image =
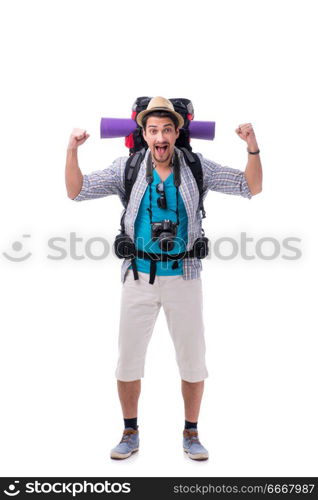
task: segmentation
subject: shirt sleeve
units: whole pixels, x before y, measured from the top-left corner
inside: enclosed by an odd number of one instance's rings
[[[109,196],[109,195],[116,194],[123,198],[124,194],[124,176],[125,166],[127,159],[126,157],[116,159],[112,164],[112,165],[102,170],[98,170],[94,171],[89,174],[84,174],[82,187],[80,193],[72,200],[77,201],[81,201]]]
[[[201,160],[203,169],[203,187],[204,191],[211,190],[233,195],[239,195],[246,198],[251,199],[252,197],[246,178],[243,171],[225,166],[220,165],[201,156]]]

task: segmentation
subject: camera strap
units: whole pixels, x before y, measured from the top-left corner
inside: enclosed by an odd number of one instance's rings
[[[178,155],[174,152],[173,165],[174,184],[176,188],[176,210],[175,212],[177,216],[177,224],[179,227],[179,197],[178,195],[179,189],[178,189],[181,183],[180,166]],[[149,186],[149,208],[147,208],[150,218],[150,224],[152,225],[153,222],[152,217],[152,190],[151,185],[153,182],[153,168],[151,155],[149,154],[147,159],[146,176],[146,180]],[[175,210],[170,209],[173,211]]]
[[[178,156],[175,152],[173,160],[173,166],[174,184],[176,188],[176,204],[177,226],[179,226],[179,199],[178,194],[180,183],[181,185],[180,166]],[[152,217],[152,193],[153,173],[153,168],[151,155],[148,156],[146,175],[146,180],[149,186],[149,206],[148,210],[150,217],[150,224],[152,225],[153,222]],[[157,259],[149,257],[150,259],[150,274],[149,283],[153,284],[155,280],[157,264]],[[148,254],[144,252],[137,250],[137,256],[141,258],[149,258],[143,255],[162,255],[160,254]],[[178,265],[177,261],[174,265],[175,269]],[[163,258],[158,260],[164,260]]]

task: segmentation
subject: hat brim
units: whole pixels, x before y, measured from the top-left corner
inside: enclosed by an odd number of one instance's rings
[[[178,122],[178,128],[182,128],[184,124],[184,120],[182,116],[180,114],[165,107],[155,107],[155,108],[143,110],[137,115],[136,120],[137,124],[142,127],[142,121],[143,119],[146,115],[155,111],[164,111],[172,114],[177,118]]]

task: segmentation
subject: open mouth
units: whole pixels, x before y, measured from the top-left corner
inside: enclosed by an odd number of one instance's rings
[[[168,145],[161,145],[159,146],[155,146],[155,150],[160,154],[163,154],[168,151]]]

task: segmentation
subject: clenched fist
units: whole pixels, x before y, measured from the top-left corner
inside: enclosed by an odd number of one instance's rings
[[[257,143],[254,131],[251,123],[247,123],[245,124],[241,124],[235,131],[241,139],[246,141],[249,147],[250,146],[256,147]]]
[[[89,135],[85,130],[77,128],[74,128],[72,132],[69,140],[68,149],[75,149],[82,144],[88,139]]]

